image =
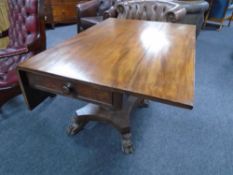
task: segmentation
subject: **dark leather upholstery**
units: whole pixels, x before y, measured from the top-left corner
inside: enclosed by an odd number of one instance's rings
[[[157,1],[153,0],[153,1],[148,0],[144,1],[136,0],[135,1],[131,1],[119,3],[116,7],[116,11],[114,13],[114,7],[105,12],[104,16],[105,18],[110,17],[116,17],[122,19],[136,19],[143,20],[158,21],[177,22],[179,21],[185,16],[186,12],[185,8],[181,8],[177,3],[162,1]]]
[[[181,23],[185,24],[189,24],[196,25],[196,32],[197,36],[198,36],[201,30],[204,20],[204,12],[208,10],[209,6],[208,2],[207,2],[203,0],[191,0],[193,1],[185,0],[172,0],[177,3],[178,3],[187,10],[187,15],[181,21]]]
[[[4,32],[0,36],[4,37],[7,33],[10,40],[9,44],[6,49],[0,49],[0,96],[2,90],[8,89],[17,85],[18,81],[16,74],[16,68],[19,63],[27,59],[33,55],[36,54],[45,49],[45,32],[44,25],[43,4],[43,0],[8,0],[9,12],[8,16],[10,24],[9,30]],[[0,105],[1,107],[1,100]]]
[[[208,3],[203,0],[182,0],[184,1],[178,0],[165,0],[163,1],[172,2],[180,5],[180,8],[185,8],[186,10],[186,15],[178,20],[179,23],[187,24],[191,24],[196,25],[197,30],[196,31],[197,35],[198,35],[201,29],[204,19],[204,13],[208,8],[209,7]],[[118,15],[118,13],[115,7],[113,5],[111,8],[104,13],[104,18],[117,17]],[[151,0],[152,2],[156,2],[156,0]],[[144,3],[144,1],[143,1],[139,3]],[[127,4],[127,2],[123,2],[126,4]],[[132,2],[131,0],[130,3]]]
[[[29,52],[28,51],[28,48],[24,47],[18,48],[10,47],[12,48],[0,49],[0,56],[1,58],[15,56],[15,55],[19,55],[25,53]]]
[[[78,18],[77,20],[78,34],[82,29],[86,29],[94,25],[99,23],[99,22],[103,21],[103,13],[113,5],[114,1],[110,0],[93,0],[78,4],[77,7]]]

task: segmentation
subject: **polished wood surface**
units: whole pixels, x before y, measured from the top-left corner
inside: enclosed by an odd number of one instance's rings
[[[26,61],[18,66],[18,73],[20,77],[20,85],[29,108],[32,109],[49,96],[56,94],[86,100],[92,103],[76,111],[76,115],[68,129],[69,134],[72,135],[79,133],[83,128],[87,122],[92,121],[106,122],[111,124],[120,132],[122,139],[122,151],[128,154],[133,152],[133,143],[131,139],[130,118],[130,114],[134,106],[141,106],[146,107],[145,98],[189,108],[193,107],[194,83],[195,49],[195,27],[190,25],[185,25],[155,22],[151,22],[132,20],[109,19],[83,32],[67,41],[36,56]]]
[[[54,75],[94,86],[98,88],[129,94],[162,102],[189,108],[193,107],[194,89],[195,57],[195,26],[189,25],[131,20],[109,19],[87,30],[59,45],[31,58],[19,66],[19,70],[24,70],[52,76]]]
[[[84,0],[45,0],[45,15],[46,23],[50,24],[54,27],[55,24],[60,23],[75,23],[77,19],[76,5]]]

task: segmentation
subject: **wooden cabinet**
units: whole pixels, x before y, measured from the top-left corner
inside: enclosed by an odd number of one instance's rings
[[[77,18],[76,5],[81,1],[79,0],[45,0],[45,15],[46,23],[50,24],[53,26],[58,23],[75,23]]]

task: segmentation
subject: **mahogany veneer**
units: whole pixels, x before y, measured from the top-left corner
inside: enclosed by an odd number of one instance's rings
[[[127,153],[132,152],[132,144],[130,140],[130,127],[127,119],[132,109],[135,104],[143,104],[143,99],[149,99],[191,109],[193,108],[194,86],[195,58],[195,26],[189,25],[131,20],[109,19],[101,23],[58,45],[39,54],[19,65],[18,71],[21,81],[21,86],[27,103],[31,110],[45,98],[52,93],[83,99],[100,105],[101,106],[90,105],[84,109],[77,111],[78,117],[71,126],[70,130],[70,134],[74,134],[81,130],[85,123],[89,120],[93,120],[106,121],[113,124],[121,133],[123,138],[122,143],[123,151]],[[120,122],[115,120],[115,116],[119,118],[119,115],[126,119]],[[132,101],[130,96],[138,97]],[[79,117],[83,115],[87,117]]]
[[[88,1],[86,0],[45,0],[45,15],[46,23],[51,24],[53,28],[57,23],[76,23],[77,19],[76,5],[84,1]]]

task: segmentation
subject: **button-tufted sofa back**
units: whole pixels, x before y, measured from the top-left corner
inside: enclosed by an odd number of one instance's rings
[[[7,47],[8,48],[0,49],[0,107],[5,102],[16,95],[20,93],[18,83],[18,79],[16,69],[18,64],[28,59],[34,55],[42,51],[46,48],[46,42],[44,20],[44,0],[7,0],[9,8],[8,16],[10,23],[9,29],[0,33],[0,37],[4,37],[8,35],[10,40],[10,41]]]
[[[39,6],[44,4],[40,4],[41,0],[8,0],[9,12],[9,22],[10,20],[9,34],[10,42],[8,47],[19,47],[26,46],[32,44],[37,38],[41,39],[41,42],[45,38],[44,29],[41,20],[43,20],[44,16],[43,15],[43,9]],[[42,45],[45,45],[45,43],[39,43]],[[46,46],[42,46],[43,48]]]
[[[44,11],[43,0],[7,0],[9,9],[8,16],[10,23],[9,30],[4,32],[8,34],[10,41],[6,49],[0,49],[0,93],[2,87],[6,87],[10,85],[9,84],[17,82],[16,69],[17,65],[21,62],[42,51],[46,48],[46,44],[44,20]]]
[[[117,6],[118,18],[125,19],[137,19],[141,20],[158,21],[165,21],[176,22],[179,18],[175,15],[182,15],[187,12],[182,7],[181,9],[179,4],[171,2],[161,1],[151,0],[153,1],[142,1],[138,0],[136,1],[130,1],[118,4]]]
[[[98,12],[97,12],[99,16],[102,16],[105,11],[107,10],[113,5],[114,1],[115,0],[102,0],[98,1],[100,2],[98,9]]]

